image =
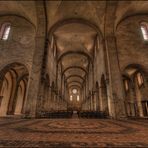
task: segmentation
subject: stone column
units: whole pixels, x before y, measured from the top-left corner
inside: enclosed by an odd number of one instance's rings
[[[3,85],[3,78],[5,77],[1,78],[0,76],[0,93]]]
[[[93,111],[96,111],[96,105],[95,96],[94,92],[92,92],[92,96],[93,104]]]
[[[0,106],[1,108],[2,99],[3,101],[3,96],[0,96]]]
[[[130,103],[131,101],[130,107],[132,116],[137,116],[137,111],[135,107],[136,102],[136,98],[135,89],[133,86],[130,90]]]
[[[98,102],[97,93],[95,89],[94,97],[94,101],[95,107],[94,106],[96,112],[97,110],[98,112]]]
[[[102,89],[103,89],[101,85],[99,88],[100,89],[99,94],[99,98],[100,98],[99,102],[100,106],[100,111],[103,111],[103,102],[102,93]]]
[[[118,118],[123,117],[127,116],[126,115],[125,111],[124,96],[123,84],[122,77],[120,70],[118,55],[116,47],[116,41],[115,36],[107,36],[106,39],[106,43],[107,59],[109,67],[109,83],[110,91],[108,95],[109,95],[108,99],[109,103],[109,110],[110,116]]]
[[[48,92],[47,97],[47,110],[50,111],[51,107],[51,87],[49,85],[48,90],[47,94]]]
[[[137,82],[135,79],[135,89],[136,99],[138,111],[138,115],[141,117],[143,117],[144,116],[143,112],[142,101],[141,103],[142,99],[141,93]]]
[[[96,88],[95,97],[96,95],[96,110],[99,111],[100,109],[100,103],[99,92],[99,88]]]
[[[41,87],[42,87],[41,80],[41,73],[43,60],[45,47],[46,28],[45,15],[44,2],[42,1],[36,1],[36,10],[38,18],[37,17],[37,22],[38,26],[37,27],[37,31],[35,41],[35,48],[33,58],[32,68],[29,79],[28,83],[29,83],[27,91],[25,106],[25,113],[27,117],[35,117],[36,115],[36,107],[40,105],[38,104],[37,106],[37,102],[40,102],[42,98],[41,95],[42,97],[41,93],[43,93]]]
[[[12,101],[12,103],[11,106],[12,104],[11,109],[11,113],[14,114],[15,114],[15,110],[18,97],[16,96],[18,95],[19,83],[17,81],[15,90],[14,95]]]
[[[7,114],[11,115],[14,114],[16,99],[15,101],[16,98],[18,89],[18,85],[16,81],[16,78],[13,77],[13,83],[14,85],[12,87],[11,95],[9,99],[8,107]]]
[[[87,91],[86,82],[88,80],[85,79],[84,92],[84,100],[86,100],[87,93],[85,92]]]

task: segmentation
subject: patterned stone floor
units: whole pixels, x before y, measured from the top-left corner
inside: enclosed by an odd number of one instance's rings
[[[55,148],[61,147],[65,148],[74,147],[78,148],[79,147],[87,147],[91,148],[95,147],[99,148],[100,147],[140,147],[148,147],[148,120],[125,120],[119,121],[107,119],[49,119],[28,119],[0,118],[0,147],[51,147]]]

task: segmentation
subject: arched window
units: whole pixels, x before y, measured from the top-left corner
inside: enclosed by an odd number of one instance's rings
[[[70,99],[71,102],[73,99],[71,94]]]
[[[147,41],[148,41],[148,24],[146,23],[141,23],[141,30],[143,37],[144,40]]]
[[[80,99],[78,94],[77,97],[77,101],[81,100]]]
[[[139,72],[138,72],[136,76],[137,78],[138,85],[141,86],[145,83],[144,82],[142,74]]]
[[[7,40],[8,39],[11,27],[11,24],[9,23],[3,23],[0,29],[0,39],[3,40]]]
[[[129,82],[126,78],[124,81],[124,87],[126,92],[130,91],[129,90]]]

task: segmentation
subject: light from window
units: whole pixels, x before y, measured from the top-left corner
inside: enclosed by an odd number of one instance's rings
[[[125,90],[128,91],[129,89],[129,85],[128,80],[124,80]]]
[[[10,26],[7,26],[5,29],[2,39],[5,40],[7,40],[10,32]]]
[[[141,73],[137,73],[138,86],[139,85],[140,86],[144,83],[142,74]]]
[[[77,99],[78,102],[80,99],[78,94]]]
[[[75,94],[77,93],[77,89],[73,89],[72,91],[74,95]]]
[[[71,102],[73,99],[71,94],[70,99]]]
[[[148,29],[147,24],[142,24],[141,26],[142,36],[143,34],[143,39],[146,41],[148,41]]]
[[[3,40],[7,40],[8,39],[11,27],[10,23],[4,23],[1,28],[0,33],[0,38]]]

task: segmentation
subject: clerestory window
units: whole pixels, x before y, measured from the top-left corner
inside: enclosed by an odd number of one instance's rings
[[[3,23],[0,29],[0,39],[3,40],[7,40],[9,36],[11,28],[11,24],[9,23]]]
[[[144,41],[148,41],[148,24],[146,23],[141,23],[141,30],[143,37]]]

